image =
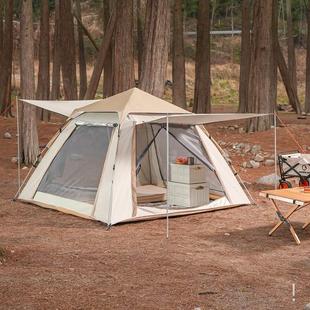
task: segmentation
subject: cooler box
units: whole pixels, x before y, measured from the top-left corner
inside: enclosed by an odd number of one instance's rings
[[[184,208],[196,207],[210,203],[209,202],[209,187],[207,183],[188,184],[172,182],[168,182],[168,199],[167,201],[169,205],[173,205]]]
[[[205,166],[199,164],[191,165],[174,164],[170,164],[170,180],[173,182],[184,183],[189,184],[198,183],[202,183],[206,182],[206,170]]]

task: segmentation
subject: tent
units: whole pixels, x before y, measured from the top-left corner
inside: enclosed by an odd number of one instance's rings
[[[201,124],[254,117],[259,115],[247,114],[194,114],[136,88],[129,90],[102,100],[61,102],[53,101],[41,101],[21,100],[24,102],[68,116],[66,123],[48,145],[48,148],[19,192],[18,199],[30,203],[83,217],[100,221],[110,225],[122,222],[159,217],[190,214],[250,204],[249,200],[230,165],[223,156],[220,148]],[[167,183],[169,179],[169,166],[178,155],[194,157],[197,163],[207,168],[206,181],[209,185],[212,198],[207,204],[194,207],[182,208],[167,205]],[[155,202],[145,203],[145,197],[153,197]]]

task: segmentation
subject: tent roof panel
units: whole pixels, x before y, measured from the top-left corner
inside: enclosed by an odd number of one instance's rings
[[[20,101],[25,102],[38,107],[66,116],[70,116],[74,110],[94,103],[100,100],[80,100],[64,101],[42,100],[32,100],[20,99]]]
[[[191,113],[184,115],[168,115],[168,122],[172,124],[193,125],[197,125],[211,123],[229,121],[245,119],[263,116],[269,115],[267,114],[241,113],[237,113],[209,114],[198,114]],[[138,124],[151,122],[156,123],[166,123],[167,119],[167,116],[163,115],[136,114],[132,114],[128,116],[130,119],[135,121]]]
[[[123,119],[127,114],[134,113],[140,113],[163,114],[186,114],[191,113],[177,106],[159,98],[143,91],[137,88],[133,88],[128,90],[110,97],[91,104],[77,109],[74,113],[89,112],[117,112],[120,114],[120,118]]]

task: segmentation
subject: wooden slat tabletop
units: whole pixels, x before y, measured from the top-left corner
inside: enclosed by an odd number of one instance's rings
[[[310,193],[305,193],[303,188],[301,187],[295,187],[297,188],[280,189],[263,191],[261,192],[261,196],[267,197],[271,195],[288,199],[296,200],[300,201],[304,203],[310,203]]]

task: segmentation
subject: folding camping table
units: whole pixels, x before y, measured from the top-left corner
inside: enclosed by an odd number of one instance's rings
[[[296,232],[289,219],[295,212],[305,207],[310,205],[310,193],[305,193],[303,188],[299,187],[293,188],[261,191],[260,196],[270,199],[278,217],[280,221],[270,230],[269,235],[270,237],[284,222],[288,227],[297,244],[300,244],[300,240],[296,233]],[[277,203],[278,202],[284,202],[293,205],[291,209],[285,214],[282,213]],[[304,229],[310,224],[310,220],[304,224],[302,228]]]

